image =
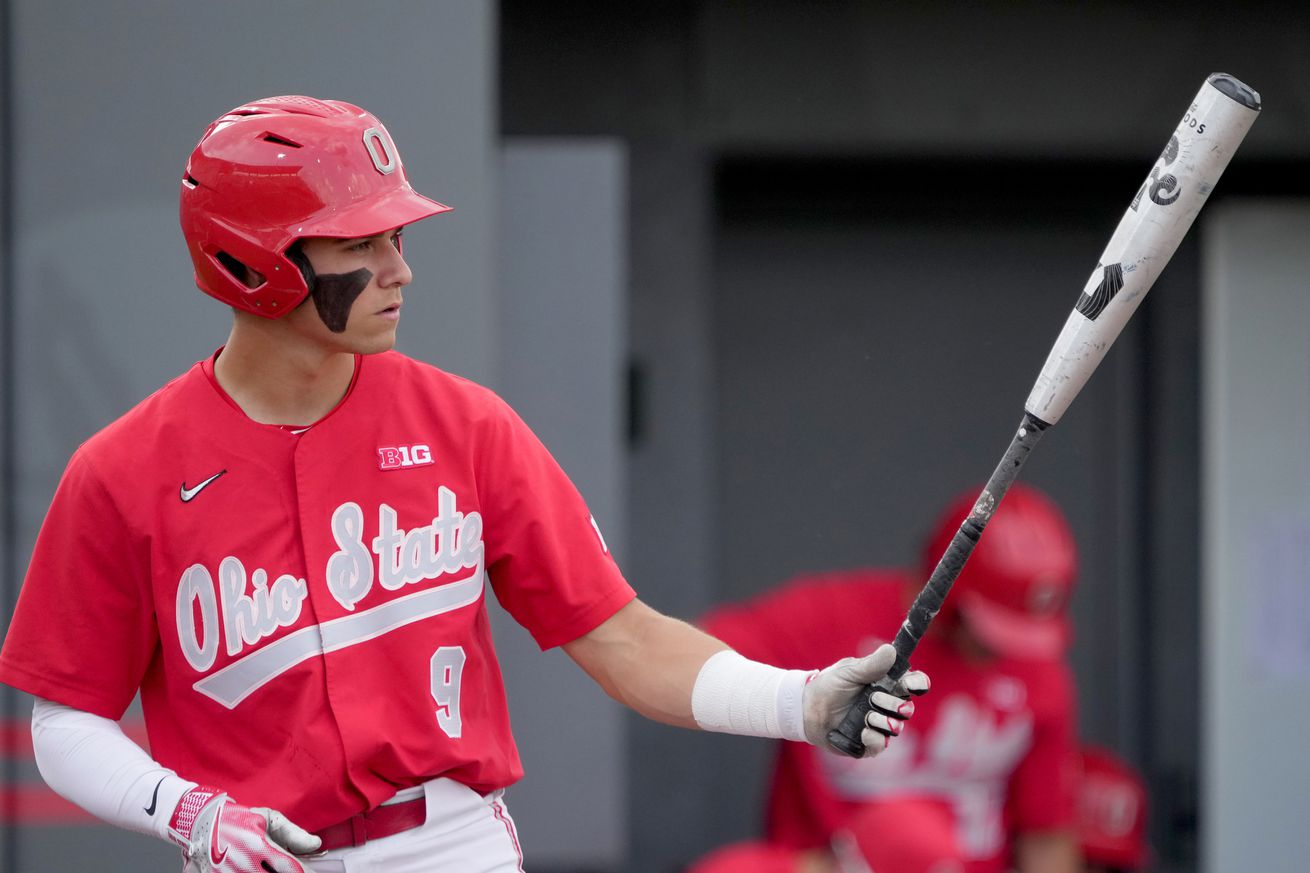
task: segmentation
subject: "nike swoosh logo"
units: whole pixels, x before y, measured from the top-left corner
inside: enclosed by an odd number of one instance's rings
[[[225,848],[219,853],[219,835],[221,818],[225,810],[226,799],[219,799],[220,807],[216,812],[211,825],[211,836],[209,850],[211,863],[216,867],[222,863],[229,851]]]
[[[144,811],[151,817],[155,814],[159,789],[166,777],[162,777],[156,785],[149,806],[144,807]]]
[[[181,486],[179,494],[182,502],[190,502],[205,488],[227,472],[223,470],[191,488],[188,488],[184,481]]]

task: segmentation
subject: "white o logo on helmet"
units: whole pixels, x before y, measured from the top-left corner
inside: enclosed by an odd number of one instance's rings
[[[378,127],[370,127],[363,132],[363,141],[375,168],[384,175],[392,173],[399,165],[399,160],[394,145],[390,140],[384,128]]]

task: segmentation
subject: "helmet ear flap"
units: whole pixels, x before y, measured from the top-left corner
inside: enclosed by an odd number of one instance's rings
[[[246,310],[270,318],[279,317],[292,309],[307,294],[308,286],[300,270],[284,255],[275,255],[219,221],[211,220],[205,225],[203,234],[189,240],[198,281],[206,283],[202,287],[222,289],[225,300]],[[252,276],[260,280],[252,286],[246,279]]]

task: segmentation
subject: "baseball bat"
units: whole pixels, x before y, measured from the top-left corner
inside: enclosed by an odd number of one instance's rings
[[[1089,378],[1170,259],[1261,109],[1260,94],[1229,74],[1213,73],[1207,78],[1119,222],[1049,354],[1026,401],[1019,428],[974,505],[911,607],[895,638],[896,661],[885,678],[862,689],[839,726],[827,735],[833,749],[858,758],[865,751],[860,737],[871,707],[870,696],[875,690],[889,691],[909,668],[909,658],[952,587],[995,510],[1045,430],[1057,423]]]

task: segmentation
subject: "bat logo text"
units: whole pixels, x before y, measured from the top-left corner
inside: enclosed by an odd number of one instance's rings
[[[1162,206],[1168,206],[1177,200],[1181,193],[1177,178],[1169,173],[1162,173],[1163,169],[1173,164],[1180,154],[1180,145],[1177,134],[1173,134],[1158,161],[1132,202],[1130,208],[1136,212],[1143,194],[1147,194],[1152,202]]]

